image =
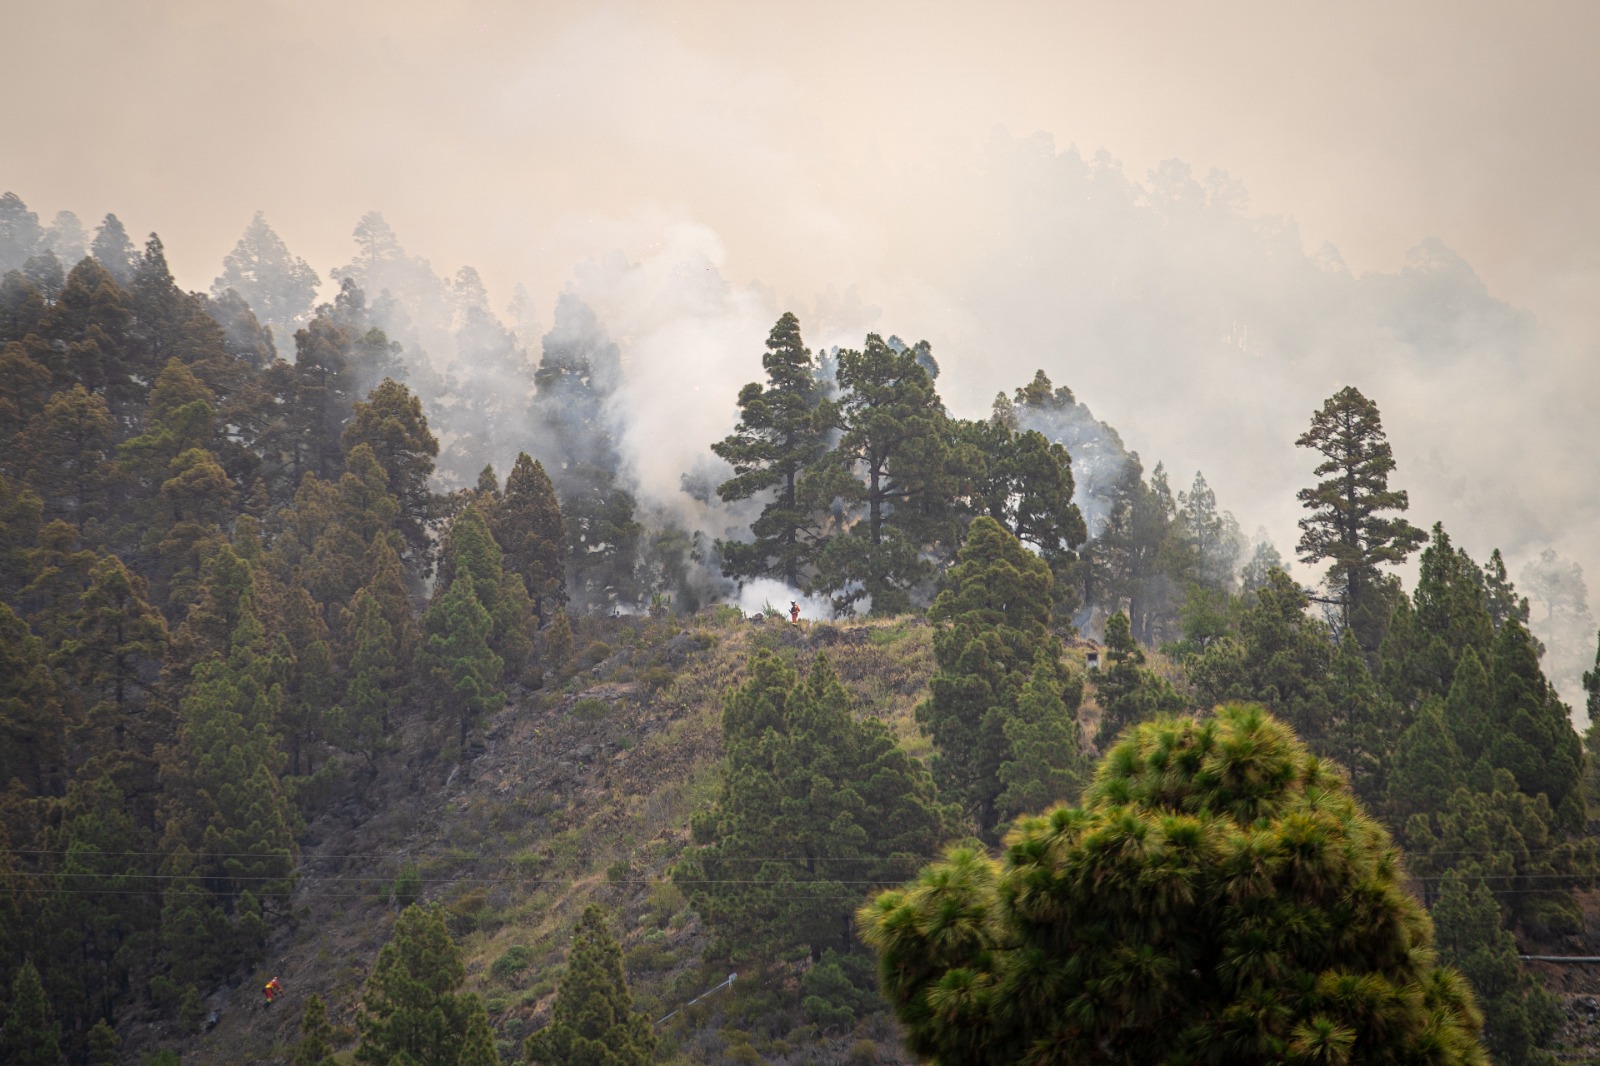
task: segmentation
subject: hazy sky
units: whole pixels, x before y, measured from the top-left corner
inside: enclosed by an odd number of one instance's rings
[[[43,220],[68,207],[90,225],[113,210],[136,236],[158,229],[181,285],[204,290],[256,209],[321,274],[351,258],[354,222],[372,208],[443,275],[475,265],[502,309],[515,282],[526,282],[546,323],[557,292],[578,277],[630,351],[640,399],[697,407],[680,442],[687,455],[730,421],[737,383],[752,376],[770,314],[792,306],[822,342],[870,327],[932,341],[950,406],[971,416],[1043,365],[1183,485],[1201,467],[1248,530],[1263,523],[1287,557],[1295,539],[1293,490],[1309,481],[1310,458],[1291,444],[1323,397],[1355,383],[1381,404],[1419,525],[1440,518],[1478,558],[1501,545],[1515,561],[1550,545],[1585,564],[1591,586],[1600,585],[1600,444],[1592,409],[1600,398],[1600,197],[1593,192],[1600,155],[1600,6],[1593,3],[1356,2],[1068,3],[447,2],[217,3],[213,0],[0,0],[8,60],[0,69],[0,187],[16,191]],[[1147,191],[1164,160],[1182,159],[1199,185],[1224,170],[1249,199],[1186,230],[1176,214],[1075,208],[1059,173],[1103,150],[1106,168]],[[693,270],[714,281],[692,312],[674,311]],[[701,375],[699,392],[672,393],[682,372]],[[1306,275],[1313,259],[1343,280]]]

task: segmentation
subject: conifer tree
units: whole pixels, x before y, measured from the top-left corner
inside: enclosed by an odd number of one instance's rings
[[[981,830],[989,831],[998,821],[997,800],[1003,790],[1001,769],[1016,758],[1006,732],[1006,721],[1015,713],[1021,692],[1043,658],[1054,678],[1040,677],[1040,683],[1064,697],[1066,679],[1059,666],[1061,647],[1049,631],[1052,577],[1048,565],[987,515],[973,521],[957,561],[929,616],[940,627],[934,639],[937,670],[930,682],[930,698],[916,709],[917,720],[932,737],[937,752],[932,769],[944,795],[972,811]],[[1038,769],[1069,770],[1070,766]]]
[[[856,721],[849,700],[824,656],[819,656],[804,679],[765,649],[751,663],[749,680],[726,697],[722,733],[727,753],[722,791],[714,809],[695,815],[692,828],[698,845],[674,874],[723,941],[720,950],[769,958],[821,957],[827,949],[848,952],[852,945],[849,917],[853,884],[904,876],[944,835],[950,814],[936,802],[930,775],[895,744],[885,725],[873,719]]]
[[[470,502],[451,524],[441,558],[435,598],[447,595],[453,583],[461,573],[471,572],[476,597],[492,621],[491,645],[502,660],[508,677],[521,678],[532,653],[532,636],[536,623],[526,587],[518,575],[505,571],[502,552],[477,505]]]
[[[1560,1022],[1559,1002],[1533,976],[1522,971],[1514,936],[1501,925],[1501,910],[1483,880],[1451,871],[1445,875],[1431,911],[1441,962],[1458,970],[1471,984],[1484,1010],[1484,1045],[1499,1066],[1553,1066],[1557,1059],[1544,1049]]]
[[[334,742],[347,750],[362,753],[373,768],[376,755],[383,748],[388,732],[388,714],[399,700],[403,683],[403,674],[394,652],[395,639],[378,599],[363,588],[356,601],[355,647],[349,663],[349,678],[343,699],[330,715],[330,733]]]
[[[559,675],[569,665],[574,649],[574,636],[564,608],[558,608],[553,619],[543,634],[541,661],[544,669]]]
[[[101,1018],[97,1020],[88,1033],[87,1042],[90,1066],[116,1066],[118,1053],[122,1041],[105,1019]]]
[[[27,260],[38,252],[44,241],[44,230],[39,226],[38,218],[15,193],[8,191],[0,196],[0,275],[19,269]]]
[[[1389,476],[1396,466],[1376,405],[1353,387],[1346,387],[1327,400],[1320,411],[1313,413],[1310,429],[1296,440],[1297,446],[1312,448],[1324,457],[1313,473],[1324,480],[1297,495],[1310,514],[1301,519],[1300,559],[1308,564],[1329,561],[1328,584],[1342,608],[1344,624],[1354,629],[1364,651],[1376,651],[1392,604],[1380,565],[1400,563],[1421,545],[1426,535],[1402,518],[1386,515],[1409,508],[1407,492],[1389,489]]]
[[[1182,701],[1169,682],[1148,669],[1143,651],[1134,637],[1126,614],[1119,612],[1108,619],[1105,634],[1106,663],[1094,677],[1095,695],[1102,708],[1102,716],[1095,745],[1104,752],[1127,727],[1181,710]]]
[[[387,377],[361,401],[354,402],[352,414],[341,438],[346,455],[362,443],[368,445],[387,478],[388,491],[399,506],[394,526],[404,539],[417,572],[426,573],[430,543],[429,531],[434,510],[433,494],[428,487],[440,446],[431,431],[420,401],[406,386]]]
[[[300,1024],[301,1039],[296,1046],[293,1059],[293,1066],[335,1066],[332,1044],[332,1028],[328,1020],[325,1006],[319,995],[313,994],[307,1000]]]
[[[826,427],[819,414],[824,394],[811,351],[804,347],[797,317],[785,312],[770,331],[762,361],[768,381],[745,384],[738,397],[740,420],[732,434],[710,446],[713,452],[733,465],[735,476],[716,487],[719,498],[731,502],[773,494],[753,524],[751,542],[718,542],[724,574],[734,578],[779,577],[796,589],[818,546],[819,519],[798,493],[801,476],[827,450]]]
[[[237,962],[255,960],[266,941],[259,900],[285,899],[295,880],[297,815],[279,777],[284,761],[271,726],[278,718],[286,660],[262,630],[247,600],[226,657],[211,655],[195,668],[193,682],[180,706],[177,739],[162,768],[165,847],[180,898],[168,901],[165,927],[195,907],[212,925],[218,910],[230,925],[230,934],[208,950],[194,971],[218,974]],[[205,898],[195,898],[187,887],[203,883]]]
[[[15,782],[32,795],[58,794],[66,768],[66,750],[62,699],[45,654],[43,644],[9,606],[0,601],[0,786],[9,787]]]
[[[1353,633],[1346,631],[1341,637],[1326,685],[1328,704],[1333,710],[1336,723],[1326,741],[1326,754],[1348,772],[1352,792],[1365,804],[1375,809],[1381,807],[1386,785],[1387,765],[1404,725],[1401,714],[1375,681]]]
[[[116,215],[108,213],[98,228],[90,250],[93,257],[120,285],[125,286],[131,282],[139,259],[138,254],[123,224]]]
[[[458,992],[465,975],[460,951],[447,930],[442,912],[436,907],[411,904],[397,918],[392,939],[381,950],[367,982],[358,1024],[362,1039],[354,1054],[355,1062],[383,1066],[398,1062],[413,1062],[421,1066],[456,1066],[462,1059],[474,1013],[483,1013],[476,996]]]
[[[1138,726],[1107,755],[1081,805],[1021,821],[1000,860],[960,848],[902,889],[885,893],[859,912],[864,937],[878,951],[884,990],[904,1026],[908,1051],[926,1060],[972,1064],[1206,1062],[1240,1064],[1295,1062],[1387,1063],[1422,1059],[1438,1063],[1486,1064],[1472,992],[1458,974],[1434,965],[1428,917],[1406,891],[1389,837],[1351,798],[1340,779],[1259,708],[1232,706],[1203,721],[1170,719]]]
[[[1576,932],[1582,925],[1582,909],[1572,897],[1572,890],[1588,883],[1597,865],[1594,841],[1572,839],[1560,830],[1554,810],[1544,795],[1529,797],[1521,792],[1509,770],[1496,768],[1484,783],[1457,787],[1444,808],[1411,817],[1403,828],[1409,866],[1424,884],[1431,900],[1444,874],[1455,869],[1465,876],[1485,879],[1510,920],[1540,937]]]
[[[1391,825],[1404,826],[1412,815],[1443,810],[1464,778],[1471,763],[1464,757],[1446,720],[1439,700],[1435,698],[1422,705],[1412,724],[1401,734],[1387,774],[1388,799],[1387,810]]]
[[[66,1061],[59,1047],[59,1028],[51,1014],[38,971],[31,961],[25,961],[17,971],[13,981],[10,1008],[5,1024],[0,1030],[0,1060],[14,1066],[64,1066]]]
[[[1291,726],[1300,738],[1321,755],[1329,755],[1336,738],[1345,734],[1345,708],[1334,706],[1328,696],[1328,681],[1336,650],[1325,625],[1308,614],[1309,598],[1284,572],[1275,569],[1255,595],[1255,604],[1241,614],[1237,644],[1228,637],[1204,655],[1193,670],[1201,703],[1245,700],[1262,703]]]
[[[1491,766],[1508,769],[1515,777],[1519,790],[1528,795],[1546,795],[1559,825],[1565,832],[1578,833],[1587,821],[1581,788],[1583,752],[1567,711],[1539,668],[1537,647],[1531,635],[1518,622],[1508,621],[1495,636],[1490,665],[1495,714],[1484,756]]]
[[[1005,719],[1002,727],[1012,758],[1000,766],[998,777],[1004,788],[995,803],[1001,818],[1011,818],[1024,813],[1043,810],[1056,803],[1075,801],[1088,779],[1092,760],[1084,750],[1075,710],[1080,698],[1081,683],[1075,679],[1069,686],[1070,701],[1063,698],[1059,664],[1050,660],[1048,652],[1041,648],[1031,676],[1018,695],[1016,710]]]
[[[25,431],[32,448],[29,483],[44,497],[48,514],[68,521],[81,533],[91,533],[95,522],[106,517],[107,494],[114,476],[111,458],[116,429],[104,399],[87,391],[81,384],[54,394]]]
[[[503,549],[505,570],[521,577],[532,600],[535,615],[541,624],[549,622],[557,608],[566,601],[565,572],[568,537],[555,489],[540,462],[530,458],[526,452],[519,452],[502,494],[493,511],[490,530]]]
[[[635,1012],[623,970],[620,947],[609,930],[602,908],[592,903],[587,906],[574,931],[566,971],[559,985],[550,1024],[529,1037],[524,1048],[528,1062],[543,1066],[646,1066],[653,1061],[656,1039],[646,1016]]]
[[[157,873],[150,833],[134,817],[144,817],[151,800],[127,795],[108,772],[96,776],[93,762],[73,783],[57,810],[62,829],[50,842],[62,850],[51,893],[43,900],[38,943],[49,945],[49,972],[56,1011],[76,1040],[95,1018],[109,1016],[127,988],[132,969],[146,962],[159,915],[148,889]]]
[[[437,682],[446,710],[458,719],[460,744],[464,748],[470,728],[484,714],[503,705],[506,694],[498,687],[505,661],[491,648],[492,619],[477,597],[471,569],[463,568],[453,579],[447,591],[430,606],[424,620],[424,642],[421,649],[422,665]]]
[[[272,329],[274,340],[287,345],[297,329],[305,325],[315,302],[320,279],[315,270],[291,252],[258,211],[232,250],[224,259],[224,269],[211,286],[212,297],[220,299],[231,289],[248,303],[262,323]]]
[[[861,519],[845,534],[831,538],[818,555],[815,587],[832,594],[836,610],[847,611],[866,597],[874,614],[891,615],[910,608],[910,589],[931,576],[933,567],[922,553],[929,547],[950,551],[960,538],[959,515],[951,505],[959,492],[947,464],[948,418],[924,363],[925,345],[897,350],[872,333],[861,350],[845,350],[838,355],[836,426],[842,433],[837,444],[799,492],[808,507],[826,508],[836,497],[861,509]]]
[[[635,518],[636,500],[619,482],[620,457],[605,403],[620,378],[620,351],[607,337],[592,310],[574,295],[564,294],[556,304],[554,325],[542,340],[541,358],[534,376],[537,388],[533,409],[552,437],[547,457],[568,534],[568,592],[577,603],[591,607],[633,602],[637,597],[635,567],[642,528]]]

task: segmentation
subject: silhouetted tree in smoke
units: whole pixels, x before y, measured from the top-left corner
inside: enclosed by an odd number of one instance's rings
[[[321,278],[305,261],[294,255],[266,222],[261,212],[257,212],[232,251],[224,258],[224,270],[213,282],[210,293],[219,300],[232,289],[248,303],[260,322],[270,328],[277,343],[288,346],[297,330],[306,326],[313,308]]]
[[[641,527],[635,520],[635,497],[619,483],[620,458],[605,405],[620,376],[620,356],[589,308],[573,295],[564,294],[556,307],[555,324],[543,340],[543,353],[535,377],[537,391],[533,406],[536,419],[548,435],[549,473],[561,502],[570,549],[569,595],[582,605],[593,606],[635,602],[637,595],[635,571]]]
[[[1313,473],[1324,479],[1314,487],[1300,490],[1298,497],[1310,514],[1300,519],[1299,557],[1305,563],[1330,562],[1326,580],[1341,609],[1343,624],[1353,629],[1365,652],[1376,652],[1397,586],[1379,570],[1380,565],[1400,563],[1425,541],[1425,533],[1400,517],[1386,517],[1385,512],[1405,511],[1410,506],[1406,491],[1389,489],[1388,480],[1396,465],[1376,404],[1349,386],[1330,397],[1312,418],[1310,429],[1296,440],[1297,446],[1312,448],[1324,457]]]
[[[786,312],[771,329],[762,360],[768,383],[749,382],[739,393],[740,421],[731,435],[711,445],[713,452],[733,465],[735,476],[717,487],[717,495],[727,503],[772,493],[771,500],[751,527],[751,542],[718,542],[724,574],[735,578],[780,577],[793,588],[798,588],[819,544],[819,520],[812,508],[803,505],[797,492],[802,473],[825,453],[827,427],[819,416],[824,393],[811,352],[803,346],[798,318]]]
[[[912,589],[932,576],[935,568],[924,552],[932,547],[951,551],[960,538],[962,513],[956,505],[959,489],[948,462],[951,439],[948,417],[922,358],[928,353],[926,343],[898,350],[872,333],[862,349],[838,353],[839,401],[829,403],[840,438],[836,448],[803,479],[799,492],[803,504],[821,509],[838,500],[859,515],[846,533],[832,538],[818,554],[815,587],[832,594],[836,609],[848,611],[865,597],[875,614],[895,614],[910,607]]]

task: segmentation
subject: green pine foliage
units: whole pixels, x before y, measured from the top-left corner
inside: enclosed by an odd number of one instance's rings
[[[332,1028],[328,1019],[325,1005],[319,995],[313,994],[308,998],[300,1023],[301,1038],[296,1045],[292,1062],[294,1066],[333,1066]]]
[[[59,1047],[57,1025],[52,1016],[37,969],[29,960],[18,969],[12,985],[9,1010],[4,1026],[0,1028],[0,1060],[15,1066],[64,1066],[66,1061]]]
[[[1346,387],[1324,402],[1323,408],[1313,414],[1310,428],[1295,442],[1323,456],[1313,473],[1323,481],[1297,494],[1309,514],[1301,519],[1300,559],[1307,563],[1329,562],[1327,581],[1342,606],[1344,624],[1353,629],[1364,650],[1376,651],[1391,607],[1388,579],[1378,567],[1401,563],[1425,541],[1425,534],[1402,518],[1389,514],[1409,509],[1407,492],[1389,488],[1389,476],[1397,466],[1376,405],[1353,387]]]
[[[1105,634],[1105,663],[1094,676],[1094,691],[1103,712],[1095,741],[1097,748],[1104,751],[1129,727],[1181,709],[1182,699],[1167,680],[1147,668],[1144,652],[1133,635],[1128,616],[1120,612],[1108,618]]]
[[[976,518],[929,616],[939,627],[935,637],[936,671],[929,683],[931,696],[917,710],[917,720],[932,738],[937,753],[931,765],[944,797],[967,808],[983,832],[989,832],[1026,792],[1071,786],[1080,758],[1072,746],[1080,685],[1071,681],[1060,662],[1063,649],[1050,631],[1053,575],[1044,560],[1032,553],[990,516]],[[1008,766],[1027,758],[1048,754],[1061,763]],[[1024,689],[1032,683],[1029,706],[1019,717],[1018,706]],[[1005,808],[999,797],[1014,788]],[[1013,746],[1019,743],[1029,751],[1026,757]],[[1065,792],[1049,798],[1068,799]]]
[[[722,789],[715,807],[696,816],[692,827],[697,845],[673,875],[720,936],[718,951],[738,957],[819,959],[828,948],[847,953],[853,944],[849,915],[860,883],[904,877],[949,831],[948,812],[937,803],[929,773],[897,746],[885,726],[873,719],[856,720],[848,697],[825,657],[820,654],[803,680],[777,656],[763,650],[750,665],[750,679],[727,696],[722,720],[726,757]]]
[[[454,1066],[465,1061],[482,1062],[481,1031],[474,1040],[475,1018],[483,1015],[483,1007],[475,995],[459,991],[465,975],[460,949],[452,939],[440,909],[413,903],[397,918],[391,940],[381,949],[366,985],[358,1021],[361,1040],[354,1054],[355,1062],[383,1066],[398,1062],[413,1062],[421,1066]],[[472,1060],[466,1056],[469,1046],[477,1047]],[[497,1064],[498,1056],[487,1061]]]
[[[476,595],[472,569],[463,568],[451,581],[447,591],[432,602],[424,619],[424,642],[421,649],[421,665],[434,682],[445,712],[455,718],[459,728],[458,743],[464,747],[470,729],[483,715],[504,705],[505,693],[499,686],[505,661],[491,647],[493,619]]]
[[[827,408],[841,437],[833,450],[814,468],[797,491],[809,506],[823,510],[837,498],[860,510],[861,520],[823,546],[816,558],[817,574],[812,587],[832,595],[836,611],[848,612],[865,599],[877,616],[901,613],[911,607],[911,590],[933,574],[923,549],[951,551],[960,538],[959,512],[951,506],[959,491],[949,462],[950,422],[929,373],[926,343],[896,350],[876,334],[870,334],[862,349],[839,352],[837,378],[841,396]]]
[[[520,576],[533,605],[534,614],[541,624],[548,622],[566,599],[565,578],[567,531],[554,487],[542,464],[520,451],[502,493],[491,513],[491,533],[503,549],[503,563],[506,571]]]
[[[1501,911],[1484,881],[1451,870],[1442,880],[1436,901],[1430,910],[1441,962],[1459,971],[1471,984],[1485,1015],[1483,1041],[1494,1062],[1504,1066],[1554,1066],[1556,1056],[1542,1049],[1560,1023],[1560,1002],[1520,967],[1515,939],[1501,924]]]
[[[1165,720],[1137,727],[1106,755],[1081,807],[1065,807],[1018,823],[1000,860],[958,848],[908,886],[885,893],[859,913],[864,936],[879,953],[881,975],[912,1054],[937,1061],[972,1063],[1061,1062],[1486,1062],[1472,990],[1458,973],[1435,965],[1429,918],[1404,888],[1398,854],[1382,828],[1362,811],[1340,778],[1259,707],[1229,706],[1205,721]]]
[[[735,475],[717,486],[718,497],[728,502],[771,497],[751,527],[751,541],[718,541],[723,573],[733,578],[776,577],[799,589],[821,544],[823,517],[803,500],[799,491],[801,478],[827,451],[824,391],[812,353],[803,344],[797,317],[786,312],[771,329],[762,362],[768,380],[744,385],[737,398],[741,420],[729,436],[711,445],[712,452],[732,465]]]
[[[566,971],[561,980],[549,1024],[529,1037],[525,1046],[526,1061],[544,1066],[645,1066],[653,1061],[656,1039],[646,1016],[635,1012],[623,970],[621,952],[599,905],[588,904],[574,931]]]

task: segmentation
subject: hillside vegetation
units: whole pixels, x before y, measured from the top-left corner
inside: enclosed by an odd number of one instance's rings
[[[334,302],[311,307],[316,277],[259,223],[210,296],[178,290],[156,235],[138,252],[113,215],[66,266],[21,202],[9,196],[0,329],[0,1062],[433,1063],[904,1062],[907,1047],[948,1057],[1145,1057],[1135,1031],[1179,1024],[1195,1062],[1549,1062],[1587,1040],[1520,954],[1590,954],[1596,776],[1499,553],[1474,561],[1441,526],[1414,527],[1376,402],[1349,386],[1329,397],[1294,443],[1310,454],[1298,557],[1322,576],[1304,587],[1264,540],[1250,547],[1200,475],[1179,493],[1042,370],[974,421],[946,411],[931,346],[870,333],[860,348],[810,352],[792,313],[774,324],[730,431],[681,482],[681,507],[645,507],[616,446],[613,399],[626,363],[591,308],[564,296],[537,355],[487,311],[474,275],[422,306],[464,357],[447,373],[384,330],[393,294],[368,299],[358,279],[418,270],[374,215]],[[1600,661],[1585,679],[1591,720],[1600,720]],[[727,601],[764,593],[781,600],[749,615]],[[1415,555],[1419,574],[1408,591],[1393,571]]]

